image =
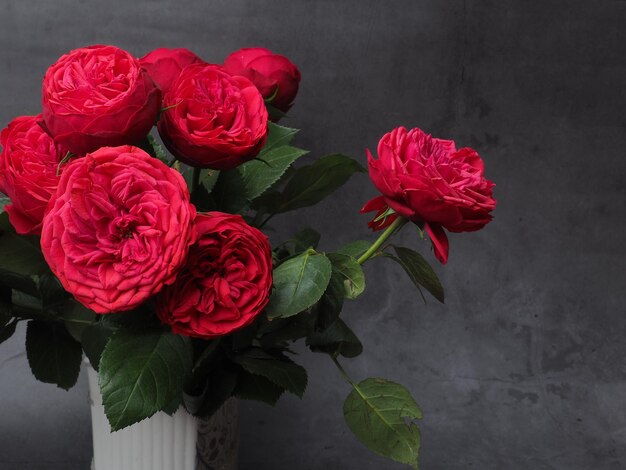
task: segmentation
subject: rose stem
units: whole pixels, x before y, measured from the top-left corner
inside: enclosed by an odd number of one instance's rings
[[[353,381],[348,375],[337,359],[337,355],[335,354],[329,354],[330,357],[338,369],[343,378],[354,387],[355,385]]]
[[[379,237],[371,246],[362,256],[358,258],[357,263],[362,264],[375,254],[384,242],[394,233],[398,230],[405,224],[408,222],[408,219],[402,217],[398,217]]]

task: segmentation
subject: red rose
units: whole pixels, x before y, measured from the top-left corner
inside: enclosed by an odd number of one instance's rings
[[[164,323],[169,324],[175,333],[193,337],[208,338],[224,335],[250,324],[267,304],[272,284],[272,259],[271,250],[267,237],[257,229],[248,225],[241,216],[215,212],[198,215],[196,221],[198,240],[190,249],[187,264],[178,276],[175,283],[165,288],[157,298],[157,314]]]
[[[163,286],[174,281],[178,270],[185,262],[189,246],[194,240],[195,232],[193,226],[195,208],[189,203],[189,193],[185,182],[180,174],[138,148],[130,146],[102,148],[72,162],[65,167],[56,192],[49,204],[43,223],[41,246],[45,259],[66,290],[74,295],[79,302],[98,313],[108,313],[133,309],[161,290]]]
[[[379,198],[369,202],[363,210],[378,210],[380,215],[387,205],[399,215],[418,223],[424,223],[431,238],[437,257],[443,264],[448,260],[448,243],[444,228],[452,232],[459,232],[479,230],[492,220],[491,211],[495,209],[496,203],[492,193],[493,183],[485,178],[483,161],[475,150],[468,148],[457,150],[453,141],[434,138],[417,128],[408,131],[402,126],[383,136],[378,146],[378,159],[374,159],[368,150],[369,173],[374,184],[383,195],[384,206]],[[378,223],[374,228],[381,229]]]
[[[156,85],[161,89],[163,93],[167,92],[173,83],[178,77],[183,69],[189,65],[196,63],[204,63],[196,54],[185,48],[170,49],[164,48],[159,48],[150,52],[139,60],[140,64],[148,73]]]
[[[137,143],[146,136],[156,121],[160,108],[160,92],[136,59],[127,52],[112,46],[91,46],[74,50],[63,56],[47,70],[43,83],[43,123],[56,142],[76,154],[80,155],[101,147]]]
[[[262,48],[244,48],[229,54],[224,63],[225,70],[234,75],[241,75],[250,79],[269,103],[283,112],[288,112],[298,91],[301,75],[297,67],[288,59],[282,55],[274,54],[270,50]]]
[[[0,190],[10,198],[12,203],[4,207],[10,221],[17,233],[32,235],[41,233],[41,226],[47,204],[56,189],[58,182],[57,169],[63,155],[50,136],[44,132],[37,122],[42,118],[38,116],[23,116],[15,119],[0,133],[0,142],[2,149],[0,156]]]
[[[163,105],[165,109],[158,125],[159,132],[166,146],[179,160],[194,167],[209,168],[220,170],[231,169],[255,157],[263,146],[267,136],[267,113],[262,96],[251,82],[244,77],[232,76],[216,65],[194,64],[185,68],[164,97]]]

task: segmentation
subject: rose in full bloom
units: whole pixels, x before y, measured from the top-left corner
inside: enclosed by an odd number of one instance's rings
[[[65,167],[56,192],[51,200],[44,218],[41,240],[41,246],[45,259],[66,290],[84,305],[98,313],[109,313],[133,309],[174,281],[178,270],[185,262],[189,246],[195,239],[194,221],[196,212],[190,201],[187,186],[180,173],[138,148],[130,146],[102,148],[82,158],[75,159]]]
[[[248,225],[241,216],[217,212],[198,215],[196,221],[198,236],[197,242],[191,247],[186,265],[172,285],[165,288],[157,298],[157,313],[163,323],[169,324],[174,332],[182,335],[203,338],[210,338],[227,334],[251,323],[267,304],[272,284],[272,262],[271,249],[267,238],[261,231]]]
[[[12,202],[4,207],[10,221],[17,233],[32,235],[40,234],[44,213],[51,196],[56,190],[59,178],[57,174],[63,154],[51,137],[36,123],[42,118],[38,116],[23,116],[15,119],[0,133],[0,143],[2,150],[0,157],[0,190],[10,198]]]
[[[258,154],[265,142],[268,130],[267,123],[268,117],[263,98],[253,84],[245,77],[230,75],[219,66],[204,64],[194,64],[185,68],[165,96],[163,101],[164,111],[158,125],[159,132],[166,146],[180,161],[195,167],[223,170],[233,168],[253,158]]]
[[[263,97],[273,106],[283,112],[288,112],[298,91],[301,75],[297,67],[286,57],[276,54],[265,48],[243,48],[232,53],[225,59],[224,66],[225,70],[234,75],[241,75],[250,79],[260,91]]]
[[[203,63],[203,61],[193,52],[185,48],[177,48],[173,49],[163,48],[158,48],[146,54],[143,58],[139,59],[141,65],[148,73],[154,82],[161,90],[164,94],[168,91],[172,84],[178,77],[183,69],[189,65],[196,63]]]
[[[137,143],[146,136],[156,121],[160,108],[160,92],[146,72],[141,67],[138,60],[125,51],[113,46],[91,46],[74,50],[63,56],[47,70],[43,83],[43,124],[58,144],[78,155],[103,147]]]
[[[377,160],[368,152],[369,173],[374,184],[383,195],[367,203],[362,211],[378,210],[377,216],[370,225],[375,229],[380,229],[390,224],[398,215],[424,225],[431,238],[436,256],[443,263],[448,261],[448,241],[444,229],[453,232],[462,232],[479,230],[492,220],[491,212],[497,206],[492,191],[494,184],[485,178],[483,161],[475,150],[468,148],[457,149],[453,141],[434,138],[417,128],[409,131],[402,126],[385,135],[379,142]],[[389,208],[394,212],[387,217],[383,215]]]

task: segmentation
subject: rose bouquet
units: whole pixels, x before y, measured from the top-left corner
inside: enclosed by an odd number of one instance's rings
[[[297,130],[276,124],[289,110],[298,91],[300,72],[288,59],[262,48],[236,50],[222,65],[208,64],[187,49],[158,49],[139,59],[114,46],[92,46],[68,52],[48,69],[43,80],[41,114],[16,118],[1,132],[0,189],[6,196],[0,218],[0,341],[9,338],[20,321],[27,321],[26,352],[34,377],[68,390],[77,380],[83,353],[98,373],[104,409],[112,430],[118,430],[161,412],[172,413],[182,406],[193,415],[208,418],[231,396],[274,404],[285,391],[302,397],[307,383],[306,370],[295,362],[289,345],[302,339],[312,351],[328,355],[352,388],[342,408],[349,428],[371,450],[416,468],[421,435],[414,421],[423,417],[419,406],[403,386],[382,378],[350,379],[339,361],[362,354],[362,344],[340,315],[344,302],[356,299],[366,289],[362,264],[376,258],[399,263],[416,287],[443,302],[443,287],[425,258],[412,249],[391,244],[391,237],[410,222],[416,229],[416,239],[429,237],[437,260],[447,262],[449,246],[446,232],[475,231],[488,224],[496,204],[479,155],[469,147],[457,150],[453,141],[436,139],[418,129],[397,128],[380,139],[376,157],[367,152],[370,177],[381,195],[365,204],[361,212],[376,212],[368,226],[382,232],[374,242],[358,240],[327,253],[317,250],[320,234],[307,226],[273,248],[263,231],[272,217],[319,203],[355,174],[366,171],[357,161],[342,155],[328,155],[294,168],[294,163],[307,152],[291,145]],[[168,153],[159,145],[154,126]]]

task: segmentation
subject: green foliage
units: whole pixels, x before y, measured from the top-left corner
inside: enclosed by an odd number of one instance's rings
[[[158,159],[164,163],[169,165],[168,156],[164,148],[158,142],[152,134],[148,134],[143,141],[138,144],[139,147],[153,157]]]
[[[92,325],[96,317],[95,312],[85,307],[81,304],[73,300],[69,300],[64,306],[61,316],[69,333],[71,334],[73,338],[80,342],[84,332],[90,325]]]
[[[337,250],[337,253],[348,255],[353,257],[356,259],[364,253],[370,248],[371,242],[364,240],[359,240],[348,243],[341,248]]]
[[[320,241],[321,237],[320,233],[309,227],[306,227],[295,234],[293,238],[294,246],[294,252],[299,253],[304,251],[310,248],[316,249]]]
[[[211,370],[206,375],[202,385],[199,389],[201,391],[193,390],[185,391],[184,396],[184,404],[186,409],[194,415],[205,419],[210,417],[233,395],[237,382],[237,371],[222,360]]]
[[[45,309],[54,309],[66,303],[70,299],[70,295],[66,292],[58,279],[50,272],[39,275],[37,284],[38,292],[38,296],[41,300],[42,306]]]
[[[320,300],[316,305],[314,309],[317,317],[315,325],[317,329],[325,329],[329,326],[334,323],[339,316],[343,307],[345,295],[345,287],[343,277],[335,271],[331,273],[331,277],[327,288]]]
[[[333,355],[341,355],[345,357],[352,358],[361,354],[363,350],[363,346],[358,338],[352,331],[341,319],[337,318],[330,326],[323,330],[310,333],[307,337],[306,343],[310,347],[312,351],[327,353]]]
[[[217,203],[213,194],[213,190],[218,181],[220,173],[218,170],[200,170],[199,186],[191,194],[191,202],[196,206],[199,211],[209,211],[217,209]],[[189,188],[191,189],[193,176],[193,168],[187,168],[183,173],[184,176]],[[241,199],[236,192],[233,199],[237,200]]]
[[[39,247],[39,242],[37,237],[25,236],[16,234],[9,222],[6,212],[0,213],[0,282],[2,282],[4,275],[29,279],[34,275],[43,274],[49,270]]]
[[[107,344],[117,328],[111,322],[105,321],[100,321],[90,324],[82,331],[81,338],[82,349],[89,360],[92,367],[98,372],[99,367],[101,356]]]
[[[0,285],[0,326],[5,324],[9,322],[13,315],[12,302],[12,289]]]
[[[329,253],[327,256],[331,262],[333,272],[340,276],[343,280],[345,291],[345,296],[350,299],[356,299],[365,289],[365,277],[361,266],[354,257],[345,254],[335,253]]]
[[[15,333],[18,321],[14,319],[0,326],[0,344],[7,340]]]
[[[269,354],[258,348],[255,348],[248,351],[244,354],[235,356],[234,361],[242,367],[248,373],[263,377],[267,379],[274,384],[302,398],[307,384],[307,375],[306,370],[289,359],[285,357],[277,357]]]
[[[274,261],[278,263],[310,249],[316,249],[319,243],[321,237],[319,233],[311,228],[307,227],[293,235],[293,237],[278,245],[273,251],[273,255]]]
[[[317,315],[312,312],[306,311],[297,315],[286,318],[278,318],[264,324],[259,329],[258,336],[258,340],[261,346],[266,349],[287,349],[289,342],[296,341],[304,337],[314,329]]]
[[[10,338],[15,332],[17,324],[17,319],[13,317],[11,296],[12,298],[12,291],[8,288],[0,286],[0,344]]]
[[[280,213],[314,205],[320,202],[347,182],[354,173],[366,171],[356,160],[340,154],[323,156],[310,165],[303,166],[295,171],[282,192],[275,191],[269,194],[260,203],[268,213]]]
[[[280,264],[273,272],[274,289],[271,295],[266,311],[269,318],[290,317],[314,305],[321,297],[325,291],[331,277],[331,263],[327,257],[311,249]]]
[[[106,415],[113,431],[118,430],[147,418],[167,407],[171,407],[174,401],[181,402],[183,382],[187,379],[191,371],[192,361],[190,342],[188,338],[163,331],[138,331],[122,328],[112,335],[105,347],[100,360],[99,381]]]
[[[419,407],[408,391],[401,385],[384,379],[370,378],[353,385],[353,390],[348,396],[344,404],[344,416],[348,425],[357,438],[372,451],[401,463],[410,465],[414,468],[418,469],[418,456],[421,440],[419,430],[413,420],[422,419],[422,413]]]
[[[442,303],[444,302],[444,290],[440,281],[433,269],[423,257],[418,253],[408,248],[396,246],[394,247],[397,257],[389,254],[384,255],[397,262],[401,265],[417,288],[423,287]]]
[[[263,194],[282,177],[293,163],[308,152],[289,145],[298,130],[270,123],[268,138],[264,147],[256,158],[245,163],[234,169],[222,172],[215,190],[217,194],[218,206],[221,210],[227,210],[231,212],[241,212],[249,203]]]
[[[284,388],[276,384],[270,380],[260,375],[253,374],[243,370],[238,374],[237,386],[234,392],[235,396],[241,399],[258,401],[266,403],[272,406],[276,404],[284,392]]]
[[[80,370],[82,351],[80,345],[69,333],[61,323],[38,320],[33,320],[28,323],[26,337],[26,349],[28,362],[34,376],[41,382],[56,384],[58,387],[68,390],[76,383]]]

